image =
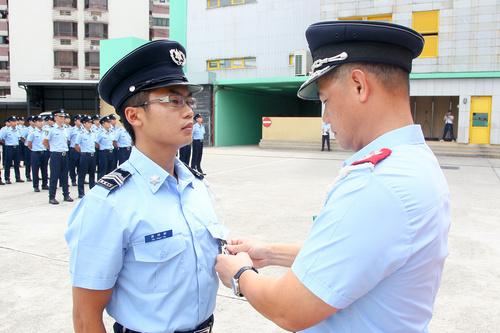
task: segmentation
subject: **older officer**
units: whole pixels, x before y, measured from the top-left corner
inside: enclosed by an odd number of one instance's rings
[[[96,140],[96,135],[91,131],[92,121],[91,116],[82,116],[81,121],[83,128],[79,133],[75,141],[75,150],[80,153],[78,172],[78,197],[83,198],[85,194],[84,187],[84,181],[87,174],[89,177],[89,186],[91,190],[95,184],[96,160],[95,152]]]
[[[77,137],[81,131],[81,116],[82,115],[78,114],[73,117],[74,126],[67,129],[69,137],[69,174],[71,181],[71,186],[76,186],[78,166],[79,164],[80,153],[75,150],[75,142]]]
[[[17,128],[17,118],[14,116],[12,116],[7,119],[8,126],[1,132],[0,142],[4,143],[5,155],[4,159],[4,163],[5,171],[4,169],[5,184],[11,184],[10,177],[10,169],[13,164],[16,180],[16,182],[25,182],[21,179],[20,172],[20,158],[19,150],[20,134]]]
[[[48,132],[43,142],[44,146],[50,150],[50,172],[49,195],[49,204],[59,204],[59,202],[55,199],[58,179],[61,184],[64,198],[64,201],[72,202],[73,200],[70,196],[68,184],[68,137],[66,129],[64,127],[65,118],[66,115],[63,109],[52,112],[56,123]]]
[[[102,127],[101,131],[98,132],[96,140],[99,150],[99,172],[98,177],[101,178],[106,174],[114,170],[114,156],[113,151],[115,143],[115,139],[114,134],[111,130],[110,120],[109,116],[105,116],[101,118],[100,123]]]
[[[45,138],[42,128],[43,124],[42,117],[38,116],[33,116],[32,119],[34,125],[34,129],[28,135],[26,141],[27,146],[31,152],[31,159],[33,187],[35,192],[40,192],[39,185],[39,172],[41,172],[42,178],[42,189],[48,189],[48,160],[44,156],[46,148],[43,144],[44,136]]]
[[[191,95],[201,90],[200,86],[188,83],[182,70],[185,60],[185,50],[179,43],[167,40],[158,40],[146,44],[133,51],[118,62],[102,78],[97,89],[105,101],[114,106],[135,142],[129,159],[113,172],[103,177],[78,205],[70,217],[66,237],[71,253],[70,265],[73,285],[74,323],[76,332],[105,332],[101,314],[104,308],[117,322],[114,326],[115,332],[209,332],[212,326],[218,280],[214,269],[215,259],[219,249],[219,239],[225,239],[225,230],[217,221],[208,192],[199,173],[192,172],[175,157],[177,150],[191,140],[194,99]]]
[[[325,204],[303,246],[274,245],[270,246],[238,241],[228,248],[232,253],[243,251],[235,256],[218,256],[217,270],[226,285],[232,284],[236,293],[245,296],[258,311],[285,329],[312,332],[427,332],[447,251],[447,236],[450,223],[449,191],[438,162],[425,142],[420,126],[413,124],[409,102],[409,75],[413,59],[421,53],[424,41],[421,35],[406,27],[378,22],[339,21],[317,23],[308,28],[306,35],[314,59],[311,77],[299,88],[298,96],[304,99],[320,99],[325,108],[324,120],[330,122],[341,147],[358,151],[345,162],[340,174],[328,193]],[[260,266],[277,264],[291,267],[284,276],[278,279],[264,277],[253,271],[251,258]]]

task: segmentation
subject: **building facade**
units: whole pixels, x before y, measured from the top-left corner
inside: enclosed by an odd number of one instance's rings
[[[187,6],[186,16],[189,74],[202,72],[214,74],[214,95],[215,145],[225,145],[258,143],[261,137],[262,117],[320,117],[321,105],[299,101],[294,93],[311,67],[304,32],[309,24],[322,20],[371,20],[391,22],[411,27],[423,35],[426,41],[423,53],[414,63],[411,79],[411,103],[414,120],[421,125],[427,139],[436,140],[442,137],[444,113],[451,111],[455,117],[455,135],[460,143],[500,144],[500,3],[495,0],[476,1],[470,0],[433,1],[429,0],[385,0],[381,1],[321,0],[306,1],[294,0],[271,1],[257,0],[207,0],[175,5]],[[250,130],[233,132],[233,124],[241,121],[249,125]]]

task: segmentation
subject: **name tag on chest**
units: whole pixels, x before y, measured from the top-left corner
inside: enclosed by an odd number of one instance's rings
[[[145,237],[145,243],[147,243],[163,239],[171,237],[173,236],[172,230],[166,230],[168,231],[163,231],[158,233],[147,235]]]

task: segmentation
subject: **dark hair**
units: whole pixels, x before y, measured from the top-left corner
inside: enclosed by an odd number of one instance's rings
[[[123,103],[122,107],[118,111],[120,116],[120,120],[122,123],[125,129],[131,136],[133,142],[135,142],[135,134],[133,128],[126,118],[125,113],[125,109],[128,107],[133,107],[145,103],[149,98],[149,91],[139,91],[139,92],[130,97]]]
[[[351,72],[355,67],[366,71],[374,75],[381,84],[388,90],[393,92],[397,92],[404,88],[405,93],[409,96],[409,73],[397,66],[393,65],[377,63],[348,63],[340,66],[332,71],[331,73],[327,74],[329,78],[343,78],[347,74]]]

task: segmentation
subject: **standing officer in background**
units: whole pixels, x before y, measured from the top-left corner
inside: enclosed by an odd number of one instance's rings
[[[41,172],[42,178],[42,189],[48,189],[48,161],[44,155],[46,148],[43,144],[44,136],[45,138],[42,128],[43,124],[42,117],[38,116],[33,116],[32,121],[34,125],[34,129],[29,133],[26,139],[26,146],[30,149],[31,153],[31,157],[32,177],[34,192],[40,192],[39,183],[39,172]]]
[[[78,114],[73,117],[74,126],[67,129],[69,136],[69,174],[71,181],[72,187],[77,185],[76,181],[77,181],[78,168],[80,155],[78,151],[75,150],[75,143],[77,137],[81,131],[81,116],[82,115]]]
[[[23,157],[25,169],[25,176],[27,181],[32,181],[31,174],[31,151],[27,144],[27,138],[30,133],[34,130],[33,116],[30,116],[26,118],[26,122],[28,123],[28,126],[25,126],[23,130],[21,132],[21,140],[24,146]]]
[[[227,249],[236,256],[219,256],[216,268],[225,285],[232,285],[236,294],[245,296],[252,306],[265,316],[286,330],[310,332],[427,332],[447,252],[447,238],[450,222],[449,189],[438,162],[426,143],[420,126],[413,123],[409,101],[409,76],[413,61],[422,51],[424,40],[420,34],[406,27],[382,22],[350,21],[318,22],[307,29],[306,36],[314,59],[311,77],[299,88],[298,97],[309,100],[320,99],[324,106],[324,120],[331,123],[336,139],[343,148],[357,151],[346,162],[327,195],[326,201],[303,246],[278,244],[268,246],[237,240]],[[275,279],[256,274],[251,266],[279,265],[291,267],[282,278]]]
[[[18,134],[19,138],[18,153],[18,158],[21,164],[22,161],[24,167],[26,162],[25,162],[24,158],[25,148],[23,136],[23,133],[26,128],[25,123],[25,118],[21,116],[22,117],[17,117],[17,123],[16,127]]]
[[[189,165],[191,156],[191,144],[189,144],[184,146],[179,149],[179,159],[184,163],[187,165]]]
[[[323,122],[322,125],[322,146],[321,151],[324,151],[325,146],[325,142],[327,144],[327,148],[329,152],[330,150],[330,134],[331,126],[329,123],[325,122]]]
[[[56,123],[47,133],[43,142],[44,146],[50,150],[50,172],[49,195],[49,204],[59,204],[55,197],[57,189],[57,182],[59,181],[62,187],[64,201],[72,202],[73,200],[70,196],[68,181],[68,164],[69,160],[68,153],[68,135],[64,125],[66,115],[63,109],[52,112]]]
[[[108,116],[110,120],[110,129],[109,129],[112,134],[115,142],[117,138],[117,129],[116,125],[117,121],[116,116],[113,114],[108,115]],[[113,164],[112,168],[113,170],[117,167],[118,161],[118,147],[116,143],[114,143],[113,152]]]
[[[81,121],[83,128],[79,133],[75,141],[75,150],[79,152],[80,155],[78,171],[78,198],[83,198],[85,194],[84,185],[86,175],[89,175],[89,186],[91,190],[95,184],[96,162],[95,150],[96,142],[96,135],[91,131],[92,121],[90,116],[82,116]]]
[[[177,150],[191,141],[194,100],[192,94],[200,91],[202,87],[188,83],[182,70],[185,60],[185,50],[179,43],[167,40],[158,40],[144,44],[123,58],[102,77],[98,87],[101,98],[115,107],[135,143],[129,159],[113,172],[103,177],[72,212],[66,237],[71,252],[70,267],[73,289],[73,319],[76,332],[105,332],[102,317],[103,308],[115,319],[114,332],[194,332],[207,333],[211,331],[218,281],[214,266],[220,239],[225,239],[225,229],[217,221],[208,191],[199,173],[191,171],[175,157]]]
[[[111,131],[110,126],[111,128],[110,120],[109,116],[105,116],[101,118],[100,122],[102,129],[97,135],[96,141],[98,145],[99,151],[99,169],[98,178],[100,178],[114,170],[114,156],[113,151],[115,143],[114,135]]]
[[[201,162],[203,150],[203,145],[205,130],[203,123],[203,117],[199,113],[194,116],[195,123],[193,126],[193,141],[192,139],[193,155],[191,161],[191,167],[201,173],[204,174],[201,168]]]
[[[118,155],[118,162],[121,166],[129,157],[132,149],[132,139],[130,135],[126,129],[122,126],[116,126],[114,131],[117,148],[118,152],[117,157]]]
[[[4,170],[5,184],[11,184],[10,177],[10,169],[13,165],[16,179],[16,182],[25,182],[21,179],[20,172],[20,158],[19,150],[20,134],[17,128],[17,118],[14,116],[12,116],[7,119],[7,125],[5,129],[1,132],[0,140],[4,145],[5,154],[4,163]]]

